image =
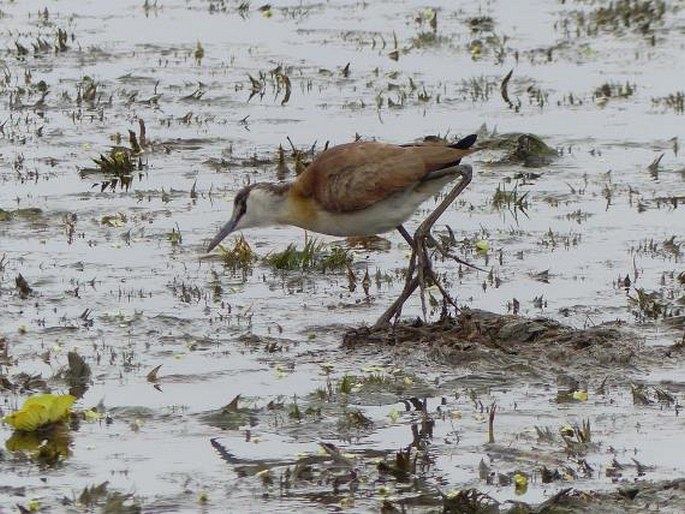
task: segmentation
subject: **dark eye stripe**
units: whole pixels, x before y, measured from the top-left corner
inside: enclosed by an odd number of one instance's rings
[[[234,200],[234,210],[236,211],[237,217],[238,220],[246,211],[246,207],[247,197],[250,191],[246,190],[241,190],[236,196]]]

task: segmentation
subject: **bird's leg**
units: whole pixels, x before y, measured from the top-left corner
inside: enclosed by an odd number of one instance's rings
[[[414,236],[415,250],[417,261],[417,276],[419,283],[421,306],[424,321],[427,319],[427,309],[425,296],[426,282],[427,278],[429,278],[436,282],[426,246],[426,237],[419,234],[418,229]],[[428,235],[430,235],[430,227],[428,230]]]
[[[414,239],[419,235],[425,238],[430,232],[430,230],[437,220],[454,201],[459,196],[472,180],[472,169],[470,165],[458,165],[456,167],[459,174],[461,175],[462,179],[446,196],[443,200],[425,220],[421,224],[418,228],[415,234]]]
[[[425,279],[424,273],[428,274],[430,278],[440,290],[443,296],[456,308],[456,305],[435,275],[430,264],[430,260],[427,254],[427,251],[424,245],[417,245],[417,241],[415,241],[402,225],[398,225],[397,229],[410,246],[419,261],[424,261],[425,265],[419,265],[418,270],[419,276],[417,276],[419,286],[421,289],[422,310],[426,318],[426,313],[425,298],[423,290],[423,284]],[[427,238],[429,242],[439,250],[441,254],[446,255],[446,250],[429,234]],[[407,279],[411,281],[414,269],[409,269],[407,275]],[[459,258],[455,256],[458,262],[462,262]]]
[[[425,247],[426,241],[433,239],[431,232],[433,225],[445,211],[463,191],[468,185],[472,178],[472,168],[468,165],[461,165],[457,167],[462,179],[446,196],[443,200],[425,220],[420,224],[415,233],[413,238],[416,246],[419,262],[419,278],[421,289],[421,296],[424,319],[426,316],[426,311],[425,300],[423,292],[424,280],[424,276],[427,275],[439,289],[442,294],[445,301],[456,308],[457,304],[439,282],[432,269],[429,256]]]
[[[399,318],[403,305],[417,287],[422,287],[422,307],[425,319],[426,313],[425,300],[423,294],[424,281],[427,276],[437,285],[446,301],[456,307],[456,304],[449,294],[439,282],[432,269],[425,245],[426,241],[432,238],[430,231],[437,220],[449,206],[463,191],[472,180],[472,168],[468,165],[458,165],[456,170],[461,176],[461,180],[448,194],[436,208],[420,225],[412,238],[403,226],[399,225],[397,229],[412,249],[405,285],[400,295],[375,323],[373,328],[377,329],[386,325],[395,317]]]
[[[399,318],[403,305],[417,287],[419,287],[419,281],[418,277],[412,276],[408,276],[403,289],[399,296],[391,305],[379,318],[374,325],[372,329],[378,329],[383,328],[389,324],[393,318]]]
[[[412,249],[414,252],[415,250],[415,245],[414,240],[409,233],[404,227],[404,226],[400,224],[396,228],[398,232],[402,235],[405,240],[409,245]]]
[[[412,249],[409,265],[406,274],[405,286],[400,296],[387,312],[394,312],[387,320],[383,319],[383,323],[389,321],[393,316],[398,317],[401,312],[401,308],[404,303],[417,287],[420,287],[421,291],[422,310],[425,318],[427,317],[427,311],[425,303],[424,284],[427,276],[436,284],[446,298],[449,296],[437,279],[430,265],[430,260],[424,242],[415,240],[402,225],[395,227]]]
[[[372,328],[377,329],[385,326],[394,318],[399,318],[403,305],[419,285],[418,278],[414,276],[416,265],[416,249],[415,242],[409,233],[402,224],[395,227],[412,249],[409,264],[407,270],[405,283],[402,291],[398,297],[391,305],[381,316]]]

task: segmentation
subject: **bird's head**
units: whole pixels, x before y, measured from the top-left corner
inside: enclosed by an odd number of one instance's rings
[[[245,187],[237,193],[234,199],[233,211],[230,219],[208,245],[207,252],[211,251],[224,239],[230,234],[238,230],[255,227],[273,225],[279,222],[279,207],[282,203],[287,191],[286,185],[281,185],[257,183]]]

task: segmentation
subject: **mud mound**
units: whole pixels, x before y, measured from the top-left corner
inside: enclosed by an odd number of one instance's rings
[[[582,376],[586,374],[621,372],[645,364],[645,359],[657,358],[657,350],[644,347],[630,331],[619,323],[605,324],[585,329],[576,329],[547,318],[527,318],[510,315],[502,315],[487,311],[464,309],[456,318],[446,318],[432,324],[425,324],[418,320],[411,323],[402,323],[386,329],[364,328],[348,332],[343,343],[348,349],[370,344],[381,345],[410,345],[424,350],[430,358],[445,363],[474,367],[489,368],[493,366],[506,368],[515,367],[527,370],[535,375],[544,376],[550,372],[573,372]]]
[[[675,480],[629,484],[621,487],[612,492],[585,492],[572,489],[563,490],[538,506],[532,507],[525,504],[518,504],[508,510],[506,514],[539,513],[574,513],[611,514],[640,513],[650,511],[657,511],[663,513],[682,513],[685,503],[685,479],[676,479]]]

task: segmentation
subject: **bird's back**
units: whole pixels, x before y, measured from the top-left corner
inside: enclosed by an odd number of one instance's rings
[[[293,194],[313,200],[323,209],[333,212],[348,212],[367,208],[402,190],[414,187],[438,172],[458,164],[462,157],[475,151],[470,148],[475,141],[475,136],[470,136],[452,145],[431,142],[406,145],[396,145],[378,142],[358,142],[339,145],[324,151],[313,161],[297,179],[293,187]]]

